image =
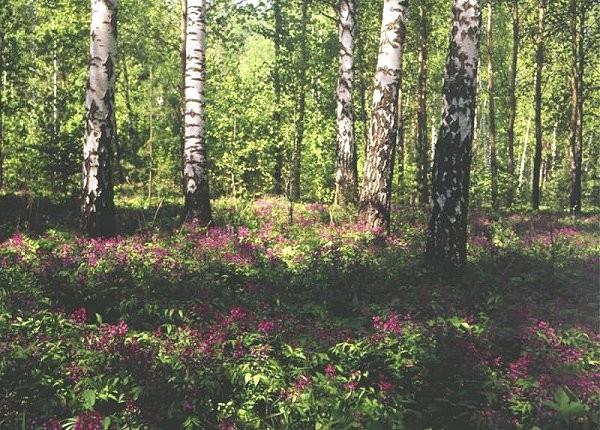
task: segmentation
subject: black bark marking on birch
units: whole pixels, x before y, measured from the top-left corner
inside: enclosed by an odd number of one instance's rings
[[[477,84],[477,68],[479,60],[479,47],[481,23],[481,13],[479,0],[454,0],[452,26],[447,57],[443,91],[443,106],[442,121],[436,145],[432,178],[432,208],[428,234],[426,255],[429,261],[444,268],[450,273],[456,274],[461,272],[466,262],[467,223],[471,157]]]

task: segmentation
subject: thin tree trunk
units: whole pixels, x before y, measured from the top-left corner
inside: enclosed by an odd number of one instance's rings
[[[389,230],[392,186],[392,176],[394,163],[398,115],[398,97],[401,81],[401,68],[404,42],[405,38],[408,1],[404,0],[384,0],[380,44],[373,96],[370,140],[368,148],[361,194],[361,211],[371,229],[382,233]]]
[[[121,55],[120,63],[122,66],[124,82],[124,91],[125,105],[127,112],[127,127],[128,141],[130,148],[137,148],[137,140],[136,123],[135,114],[132,107],[131,102],[131,92],[129,76],[126,55]]]
[[[57,46],[56,41],[53,41],[52,52],[52,97],[51,101],[52,113],[51,134],[50,141],[52,148],[57,148],[59,140],[58,105],[58,69]],[[56,166],[54,165],[50,173],[50,188],[52,193],[56,193],[56,181],[57,175]]]
[[[416,108],[417,124],[416,132],[417,136],[417,192],[419,203],[425,206],[429,201],[429,186],[428,175],[429,171],[427,125],[427,104],[428,46],[428,36],[429,30],[428,15],[430,11],[426,10],[426,6],[422,4],[418,8],[419,30],[418,65]]]
[[[550,155],[548,161],[547,175],[547,179],[550,180],[552,176],[552,173],[556,166],[557,140],[558,127],[558,123],[556,121],[554,124],[552,138],[551,148]]]
[[[442,123],[436,147],[433,173],[432,212],[430,221],[426,255],[433,264],[441,264],[451,272],[460,273],[466,263],[467,226],[471,159],[471,149],[474,127],[474,118],[477,90],[477,68],[479,60],[479,49],[481,22],[481,13],[479,0],[453,0],[453,20],[445,72]]]
[[[404,100],[406,97],[403,90],[402,85],[399,91],[398,102],[398,115],[397,138],[397,144],[398,172],[398,183],[400,187],[404,180],[404,167],[405,145],[405,117]]]
[[[581,11],[578,11],[576,0],[570,0],[570,7],[571,23],[570,21],[571,39],[572,60],[571,75],[571,113],[570,136],[570,203],[569,207],[571,213],[576,215],[581,212],[582,161],[583,137],[582,133],[583,117],[583,96],[582,92],[583,78],[583,58],[584,60],[583,45],[584,5],[580,6]]]
[[[489,114],[489,131],[490,153],[491,187],[491,194],[492,208],[498,209],[498,171],[496,151],[497,140],[496,131],[496,113],[494,95],[495,97],[494,84],[493,51],[493,28],[492,21],[493,17],[492,2],[488,1],[487,43],[488,69],[488,92]]]
[[[472,147],[472,159],[476,161],[478,149],[480,141],[483,142],[483,136],[481,136],[484,124],[483,123],[483,116],[485,105],[485,98],[480,106],[478,103],[475,108],[474,117],[474,127]],[[478,63],[476,77],[477,75],[477,92],[478,94],[482,93],[481,69],[481,65],[482,64]]]
[[[52,54],[53,71],[52,78],[52,87],[53,91],[52,96],[52,109],[53,113],[52,132],[53,144],[56,145],[58,141],[58,105],[57,101],[58,95],[58,68],[57,49],[56,42],[54,42]]]
[[[356,24],[356,68],[358,99],[358,117],[362,124],[362,149],[366,155],[369,137],[368,132],[366,99],[367,87],[365,80],[365,70],[366,66],[365,53],[365,38],[363,33],[362,33],[360,25],[363,20],[361,5],[360,1],[355,3],[355,6],[357,19]]]
[[[526,129],[526,133],[523,142],[523,148],[521,153],[519,170],[518,185],[518,191],[520,192],[525,181],[525,168],[527,157],[527,150],[529,143],[531,124],[531,117],[529,117],[527,123]]]
[[[298,66],[299,79],[298,90],[297,115],[294,148],[292,160],[292,166],[289,197],[291,201],[296,201],[300,199],[300,189],[301,165],[303,138],[304,138],[306,102],[306,71],[308,59],[307,33],[308,19],[308,0],[302,0],[301,32],[300,41],[301,46],[300,53],[300,60]]]
[[[509,84],[509,113],[507,135],[507,148],[508,152],[507,169],[509,176],[512,178],[514,174],[514,159],[515,123],[517,105],[516,88],[518,68],[519,36],[519,17],[518,0],[512,0],[512,37],[513,35],[512,47],[511,66]],[[512,201],[514,194],[509,190],[509,205]]]
[[[86,99],[86,122],[83,170],[82,203],[82,231],[90,236],[108,236],[115,233],[115,211],[113,197],[113,188],[111,164],[113,155],[112,148],[115,138],[114,89],[116,76],[115,72],[117,43],[117,0],[92,0],[90,61]]]
[[[536,52],[535,87],[535,137],[536,141],[533,168],[532,195],[532,208],[535,210],[539,209],[540,201],[540,175],[542,156],[543,135],[541,114],[542,106],[542,71],[544,60],[544,50],[545,0],[539,0],[538,11],[538,30]]]
[[[584,140],[583,136],[584,116],[584,78],[585,56],[584,44],[586,12],[586,4],[582,2],[579,18],[579,61],[579,84],[578,88],[579,92],[578,99],[578,109],[579,113],[578,118],[579,122],[578,127],[579,152],[578,157],[577,181],[579,185],[579,210],[575,212],[578,214],[581,212],[582,186],[583,172],[583,150]]]
[[[205,97],[204,93],[206,76],[205,61],[206,29],[206,0],[187,0],[186,54],[185,97],[185,132],[184,155],[184,186],[186,217],[203,225],[208,225],[212,220],[212,215],[209,192],[209,170],[205,137]]]
[[[180,0],[180,53],[180,105],[180,119],[179,123],[180,129],[180,171],[183,172],[185,167],[184,147],[185,147],[185,119],[186,100],[185,96],[186,80],[186,65],[187,61],[186,48],[187,20],[187,0]],[[183,189],[183,177],[180,177],[180,182]]]
[[[0,191],[4,186],[4,125],[3,121],[4,117],[4,97],[3,99],[4,91],[4,34],[0,32]]]
[[[274,25],[274,41],[275,57],[273,69],[273,79],[275,102],[275,108],[273,113],[274,127],[274,137],[275,165],[273,175],[274,186],[273,191],[275,195],[280,195],[284,193],[283,169],[284,155],[284,151],[281,133],[281,116],[282,88],[281,69],[282,65],[283,25],[283,20],[281,4],[281,0],[273,0]]]
[[[355,203],[356,199],[358,178],[356,156],[356,145],[354,129],[354,114],[352,92],[354,75],[353,64],[353,50],[355,31],[355,15],[354,0],[339,0],[337,5],[340,47],[340,60],[339,74],[336,93],[337,105],[337,129],[336,189],[335,200],[337,204]]]

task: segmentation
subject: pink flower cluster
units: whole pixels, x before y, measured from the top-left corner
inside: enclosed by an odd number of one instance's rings
[[[103,428],[102,422],[104,417],[98,412],[95,411],[87,413],[78,416],[73,430],[102,430]]]
[[[402,329],[402,323],[397,313],[391,313],[387,318],[383,318],[379,316],[373,316],[372,320],[374,328],[381,333],[388,333],[397,335],[401,335]]]

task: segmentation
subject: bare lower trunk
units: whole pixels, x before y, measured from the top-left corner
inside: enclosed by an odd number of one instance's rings
[[[498,209],[498,171],[496,149],[497,144],[496,127],[496,113],[494,95],[495,97],[494,84],[493,51],[492,3],[491,0],[488,4],[487,41],[488,73],[488,92],[489,114],[489,131],[490,153],[491,187],[491,194],[492,208]]]
[[[294,149],[293,153],[289,197],[293,201],[299,200],[301,193],[300,189],[301,183],[301,164],[302,152],[305,124],[306,96],[306,72],[308,57],[307,35],[308,17],[308,0],[303,0],[302,5],[301,32],[301,49],[299,65],[299,74],[298,78],[299,82],[298,89],[297,114],[295,136]]]
[[[354,73],[353,66],[353,49],[355,30],[355,17],[354,0],[340,0],[337,5],[340,47],[340,67],[336,93],[337,107],[337,140],[336,179],[336,188],[335,201],[339,204],[353,203],[356,201],[357,181],[356,146],[354,128],[354,113],[352,95]]]
[[[544,59],[544,40],[545,8],[545,0],[539,0],[538,13],[538,30],[536,52],[535,90],[535,137],[536,141],[533,168],[532,193],[532,209],[539,209],[540,201],[540,180],[542,156],[542,140],[543,136],[541,112],[542,106],[542,71]]]
[[[477,68],[479,60],[479,39],[481,23],[481,14],[479,0],[453,0],[453,20],[445,72],[442,122],[436,147],[433,174],[432,208],[427,245],[427,257],[433,264],[441,264],[450,271],[460,272],[466,263],[467,223],[472,141],[473,137],[477,84]]]
[[[417,117],[417,143],[417,192],[420,205],[427,205],[429,201],[429,164],[427,126],[427,102],[428,48],[427,46],[429,29],[428,16],[429,11],[425,10],[425,5],[419,5],[419,43],[418,62],[417,95],[416,99],[417,103],[416,115]]]
[[[209,177],[207,152],[205,138],[205,97],[204,92],[206,75],[205,60],[206,30],[206,0],[187,0],[186,54],[185,97],[185,132],[184,155],[184,185],[185,205],[187,218],[203,225],[210,224],[212,216],[209,193]]]
[[[90,63],[86,96],[86,122],[84,152],[82,198],[82,231],[90,236],[106,236],[114,234],[115,226],[115,212],[113,198],[113,188],[111,164],[113,155],[112,150],[115,138],[114,94],[117,42],[117,0],[92,0]]]
[[[392,184],[392,177],[394,162],[398,114],[398,96],[401,80],[401,67],[404,41],[405,37],[408,1],[404,0],[385,0],[384,3],[379,51],[373,98],[370,139],[368,148],[360,202],[362,215],[366,218],[369,227],[375,231],[384,232],[389,230]]]

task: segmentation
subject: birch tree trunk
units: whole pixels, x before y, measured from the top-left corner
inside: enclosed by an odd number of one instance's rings
[[[294,149],[292,156],[292,164],[289,196],[290,200],[295,201],[300,200],[301,165],[303,138],[304,138],[306,101],[306,71],[308,59],[307,33],[308,19],[308,0],[302,0],[302,7],[301,28],[300,45],[300,58],[298,66],[299,70],[298,82],[298,91],[297,112],[295,136]]]
[[[453,272],[459,272],[464,268],[466,261],[467,225],[471,158],[471,148],[473,136],[477,85],[477,70],[479,59],[479,50],[481,19],[480,4],[478,0],[453,0],[453,19],[445,71],[442,122],[436,147],[433,172],[432,212],[430,220],[426,254],[431,263],[441,264]]]
[[[425,10],[426,6],[422,4],[419,7],[419,32],[418,65],[417,88],[417,106],[416,110],[417,122],[417,187],[419,203],[423,205],[429,204],[429,183],[428,179],[429,175],[429,144],[427,134],[427,103],[428,53],[428,49],[427,45],[428,41],[429,26],[427,14],[430,12]]]
[[[355,203],[357,195],[357,180],[356,143],[354,129],[354,112],[352,94],[354,73],[353,66],[353,50],[355,31],[355,11],[354,0],[338,0],[337,6],[340,48],[339,59],[340,63],[336,94],[337,106],[337,148],[336,171],[336,187],[335,202],[340,204]]]
[[[114,91],[116,75],[115,71],[117,48],[117,0],[92,0],[90,61],[85,104],[86,108],[86,124],[84,149],[82,197],[82,231],[92,237],[113,235],[115,228],[115,215],[111,164],[113,156],[113,146],[115,139]]]
[[[281,76],[283,35],[283,19],[281,5],[281,0],[273,0],[274,26],[274,41],[275,57],[273,69],[273,81],[275,101],[275,108],[273,113],[274,127],[274,139],[275,165],[273,175],[274,186],[273,191],[275,195],[280,195],[284,193],[283,169],[284,153],[281,132],[281,114],[282,92],[282,80]]]
[[[362,213],[370,229],[383,233],[389,229],[393,170],[396,140],[398,115],[398,97],[401,80],[401,68],[403,49],[406,31],[406,24],[408,4],[408,0],[384,0],[380,44],[374,85],[370,137],[365,164],[365,170],[360,200]]]
[[[493,29],[492,20],[493,16],[491,0],[488,3],[487,41],[488,79],[489,125],[490,159],[491,181],[491,193],[492,209],[498,209],[498,172],[496,148],[497,144],[496,123],[496,112],[494,96],[495,96],[494,81],[493,54]]]
[[[184,182],[185,208],[187,218],[205,226],[211,222],[212,216],[209,192],[209,169],[205,139],[205,97],[204,93],[205,83],[206,5],[206,0],[187,0],[186,51],[185,96],[185,110],[184,115],[185,123],[184,162]]]
[[[542,156],[542,140],[543,136],[541,112],[542,106],[542,71],[544,59],[545,5],[545,0],[539,0],[538,9],[538,30],[536,46],[535,90],[535,141],[536,139],[533,168],[532,193],[532,208],[535,210],[539,209],[540,201],[540,180]]]

